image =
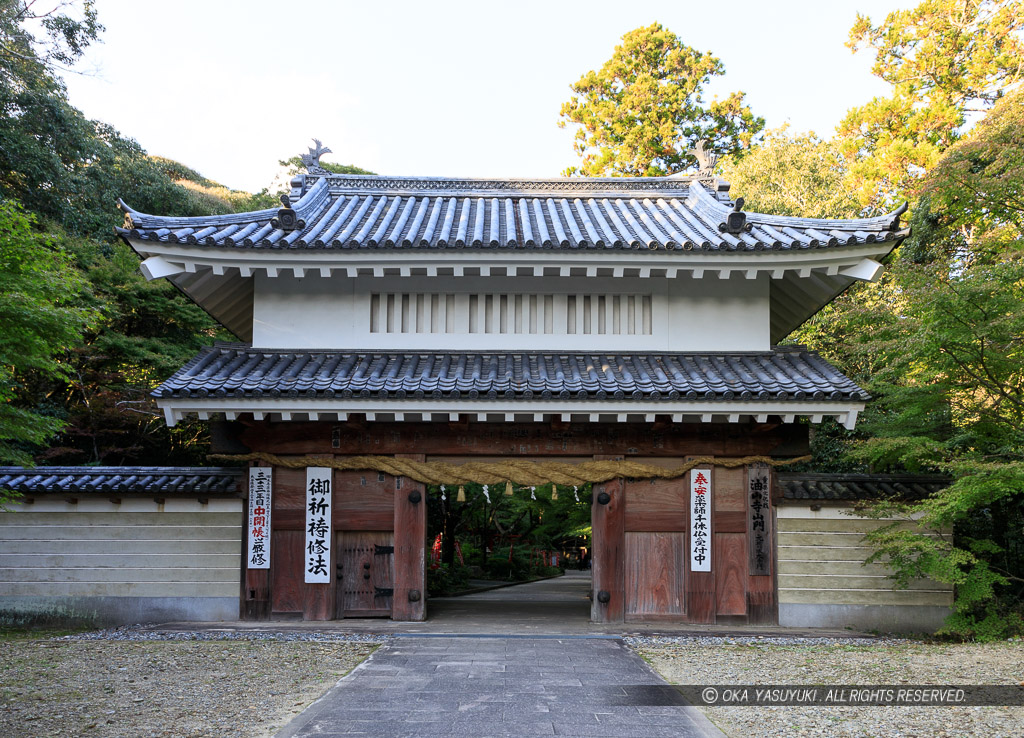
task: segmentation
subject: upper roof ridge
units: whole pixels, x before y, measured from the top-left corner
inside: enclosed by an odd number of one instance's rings
[[[304,195],[321,182],[327,182],[332,193],[361,192],[386,192],[390,194],[449,193],[465,196],[494,194],[509,195],[576,195],[586,193],[602,194],[619,193],[624,196],[634,196],[638,193],[663,193],[675,196],[685,196],[691,184],[697,181],[696,176],[634,177],[612,177],[592,178],[570,177],[441,177],[342,174],[329,173],[325,174],[299,174],[291,180],[293,200]]]

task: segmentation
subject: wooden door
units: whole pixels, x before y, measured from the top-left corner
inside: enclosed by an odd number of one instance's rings
[[[625,532],[625,620],[632,620],[681,620],[684,612],[684,532]]]
[[[685,591],[686,566],[684,557],[686,536],[687,501],[685,484],[678,479],[651,479],[626,482],[624,566],[625,570],[625,620],[632,621],[683,620],[686,612]]]
[[[300,530],[273,530],[271,538],[271,590],[272,610],[273,614],[303,613],[304,543],[304,532]]]
[[[714,487],[713,506],[712,568],[715,579],[716,601],[715,605],[716,623],[746,623],[749,578],[748,569],[747,532],[748,506],[746,484],[746,471],[744,467],[730,468],[718,467],[713,470]]]
[[[391,617],[394,579],[394,537],[392,531],[342,531],[337,534],[337,617]]]

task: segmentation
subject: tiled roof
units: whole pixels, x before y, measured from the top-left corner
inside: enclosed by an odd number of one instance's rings
[[[188,495],[239,496],[245,469],[228,467],[106,467],[63,466],[30,468],[16,467],[0,467],[0,489],[8,489],[27,495],[58,494]],[[937,492],[950,484],[950,479],[938,476],[910,475],[781,473],[777,477],[785,500],[826,500],[849,501],[887,497],[920,498]]]
[[[869,395],[811,351],[779,349],[763,353],[708,354],[636,353],[631,354],[506,352],[501,353],[395,352],[321,352],[254,349],[241,344],[222,344],[206,348],[153,393],[158,398],[191,397],[326,397],[547,400],[805,400],[864,401]]]
[[[880,242],[895,244],[910,232],[898,229],[901,210],[882,217],[853,220],[806,219],[746,213],[737,232],[726,232],[734,204],[723,194],[721,199],[691,179],[659,178],[568,179],[523,181],[395,178],[342,175],[307,177],[294,193],[294,216],[304,224],[292,231],[276,227],[279,209],[206,217],[165,217],[142,214],[119,202],[126,215],[123,237],[144,241],[250,249],[589,249],[655,249],[720,251],[807,250]]]
[[[241,494],[241,479],[244,469],[224,467],[116,467],[61,466],[28,468],[18,467],[0,467],[0,489],[7,489],[24,494],[37,494],[96,493],[132,495],[179,495],[237,496]]]
[[[949,486],[951,479],[937,476],[908,475],[848,474],[781,473],[777,477],[785,500],[834,500],[847,501],[886,498],[906,498],[915,499],[925,497]]]

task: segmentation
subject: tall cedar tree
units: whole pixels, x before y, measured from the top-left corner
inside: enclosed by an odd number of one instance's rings
[[[702,140],[708,149],[722,156],[748,150],[764,126],[764,119],[755,116],[744,102],[744,92],[734,92],[724,99],[704,103],[703,90],[713,77],[724,75],[724,64],[709,52],[700,52],[684,44],[679,37],[657,23],[625,33],[612,56],[599,71],[589,71],[571,87],[574,96],[562,106],[559,127],[577,123],[574,146],[582,165],[568,168],[565,173],[589,176],[665,176],[693,166],[693,157],[687,152]]]

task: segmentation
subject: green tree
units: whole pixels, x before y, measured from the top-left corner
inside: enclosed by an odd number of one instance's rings
[[[34,0],[0,0],[0,70],[4,83],[18,86],[35,81],[59,69],[66,69],[79,60],[88,46],[95,42],[104,28],[99,24],[94,2],[86,0],[76,10],[76,3],[67,1],[47,4],[39,8]],[[39,28],[44,34],[43,38],[36,37],[27,27],[31,24]],[[45,82],[52,84],[52,77]]]
[[[17,459],[56,463],[202,463],[206,423],[186,422],[168,430],[149,393],[157,385],[215,337],[229,337],[208,315],[164,279],[150,284],[139,273],[137,256],[112,233],[123,217],[113,205],[119,196],[141,211],[176,216],[219,214],[277,206],[277,200],[265,191],[254,194],[230,190],[177,162],[148,155],[138,143],[105,124],[88,119],[69,102],[60,74],[77,61],[102,30],[92,2],[58,2],[46,5],[19,0],[0,0],[0,198],[17,202],[41,224],[37,230],[51,234],[48,243],[67,271],[68,290],[60,306],[96,317],[86,328],[68,320],[68,333],[54,332],[66,348],[50,371],[25,368],[15,372],[16,387],[2,397],[9,419],[20,413],[34,433],[20,438]],[[38,298],[16,279],[1,299],[23,307]],[[353,166],[343,171],[363,172]]]
[[[1019,84],[1024,68],[1024,44],[1020,35],[1024,24],[1024,5],[1018,0],[926,0],[913,9],[891,12],[878,27],[867,17],[858,15],[847,45],[855,51],[868,48],[875,54],[873,73],[893,86],[891,97],[880,97],[850,111],[837,130],[845,153],[853,159],[849,179],[863,205],[886,210],[908,195],[925,171],[935,166],[945,150],[961,136],[972,114],[985,113],[1000,98]]]
[[[1024,232],[1024,93],[1016,92],[1001,101],[975,128],[970,135],[953,146],[922,182],[920,216],[915,223],[919,243],[929,246],[929,252],[914,254],[916,260],[940,260],[951,268],[1018,260],[1024,256],[1020,249]]]
[[[721,161],[719,171],[730,184],[731,197],[743,196],[749,211],[785,216],[822,218],[846,218],[858,216],[860,208],[852,193],[843,186],[848,173],[845,159],[834,142],[821,139],[813,133],[790,135],[787,125],[766,132],[764,139],[741,157],[729,157]]]
[[[65,339],[58,372],[29,368],[17,373],[13,395],[4,397],[5,411],[54,420],[32,424],[33,434],[20,440],[18,459],[55,463],[201,463],[206,424],[187,422],[168,430],[148,392],[222,331],[211,318],[164,280],[148,284],[138,271],[138,258],[112,232],[122,219],[113,203],[122,196],[142,211],[183,216],[233,212],[276,205],[270,195],[234,192],[175,162],[147,155],[140,145],[107,125],[89,120],[68,101],[59,72],[76,60],[101,31],[91,2],[50,4],[43,15],[37,15],[35,3],[0,1],[0,196],[20,203],[50,236],[49,244],[67,271],[68,283],[85,285],[81,290],[68,289],[63,306],[97,316],[87,328],[53,335]],[[11,282],[10,304],[28,305],[34,297],[21,282]],[[44,31],[37,39],[26,29],[31,22]]]
[[[92,300],[102,316],[94,330],[87,330],[71,354],[69,377],[50,391],[67,415],[67,426],[49,445],[37,451],[37,459],[46,463],[167,464],[203,463],[206,424],[190,420],[169,429],[149,392],[216,338],[231,338],[204,312],[164,279],[148,283],[138,270],[138,257],[122,242],[105,243],[89,239],[74,239],[67,247],[77,267],[90,283]]]
[[[918,517],[928,532],[953,531],[953,538],[887,529],[871,536],[880,556],[889,556],[902,582],[921,575],[956,585],[955,615],[948,623],[949,630],[968,637],[1002,637],[1024,630],[1024,465],[1020,461],[1024,452],[1024,356],[1024,262],[1014,260],[969,267],[952,273],[939,264],[901,264],[896,267],[905,309],[885,322],[877,313],[873,337],[862,348],[875,354],[876,374],[869,388],[877,397],[862,422],[866,437],[856,444],[851,456],[873,468],[939,471],[952,476],[952,486],[927,499],[886,503],[878,510],[902,512],[909,519]]]
[[[31,395],[39,376],[54,380],[66,379],[70,371],[67,348],[80,343],[83,333],[95,319],[95,313],[79,303],[88,286],[52,237],[38,231],[31,220],[17,204],[4,200],[0,202],[0,325],[4,326],[0,334],[0,463],[25,463],[31,460],[27,449],[44,442],[63,425],[60,415],[42,412],[34,408]]]
[[[428,525],[433,534],[443,533],[442,564],[454,565],[454,541],[457,537],[467,551],[480,552],[473,556],[473,562],[504,577],[509,574],[508,558],[500,554],[491,559],[487,552],[488,546],[502,546],[507,554],[509,545],[522,554],[532,549],[559,550],[569,542],[590,536],[590,485],[582,485],[574,493],[572,487],[560,486],[555,500],[550,485],[537,488],[515,487],[512,495],[506,495],[504,484],[491,486],[486,496],[480,484],[465,484],[464,489],[466,500],[458,503],[456,491],[449,485],[443,496],[440,487],[430,487],[430,504],[428,508]],[[512,561],[513,578],[525,576],[529,558],[520,556]]]
[[[599,71],[589,71],[571,87],[574,96],[562,106],[560,126],[577,123],[574,148],[581,159],[581,166],[569,168],[566,173],[590,176],[662,176],[675,173],[693,165],[688,151],[702,140],[718,155],[737,154],[749,148],[764,127],[764,119],[754,116],[740,91],[705,104],[704,89],[713,77],[724,75],[724,64],[709,52],[700,52],[684,44],[679,37],[657,23],[625,33],[612,56]]]
[[[783,216],[825,218],[852,218],[861,216],[861,207],[854,194],[846,185],[848,165],[835,140],[823,140],[813,133],[793,134],[787,125],[767,131],[762,141],[740,157],[728,157],[719,161],[719,173],[731,184],[730,195],[734,198],[742,196],[749,211]],[[810,345],[835,359],[840,358],[847,372],[854,370],[850,359],[857,337],[845,330],[849,322],[836,319],[841,315],[849,320],[853,312],[863,310],[863,301],[873,299],[873,285],[866,287],[858,283],[789,336],[791,342]],[[863,471],[859,463],[850,461],[844,455],[852,433],[835,422],[827,419],[822,423],[810,427],[813,461],[804,466],[805,470],[821,472]],[[868,377],[869,371],[862,366],[857,374]]]
[[[891,259],[880,283],[854,286],[789,337],[820,351],[874,395],[854,434],[835,428],[818,428],[813,445],[816,468],[940,472],[952,478],[949,488],[927,499],[882,501],[864,512],[919,521],[926,533],[887,527],[869,536],[878,558],[888,560],[901,584],[924,575],[956,586],[955,611],[946,628],[961,637],[992,638],[1024,631],[1024,431],[1024,358],[1020,336],[1024,334],[1024,195],[1024,97],[1014,91],[1021,72],[1021,5],[1015,2],[950,2],[939,0],[890,15],[880,27],[861,17],[851,35],[851,46],[868,46],[876,52],[875,72],[893,85],[893,94],[853,110],[840,126],[834,145],[769,135],[766,145],[722,167],[736,194],[744,194],[754,211],[848,217],[889,209],[903,198],[911,199],[913,234]]]
[[[953,484],[932,498],[883,506],[880,511],[896,509],[919,518],[932,531],[953,530],[953,538],[886,529],[872,536],[880,554],[891,558],[902,580],[923,575],[957,585],[956,613],[947,626],[955,633],[976,638],[1000,637],[1024,630],[1024,463],[1024,310],[1024,132],[1024,93],[1014,93],[1003,100],[923,178],[912,238],[892,267],[890,301],[864,313],[859,353],[871,357],[873,403],[863,420],[866,437],[856,444],[852,457],[872,467],[940,471],[951,475]]]

